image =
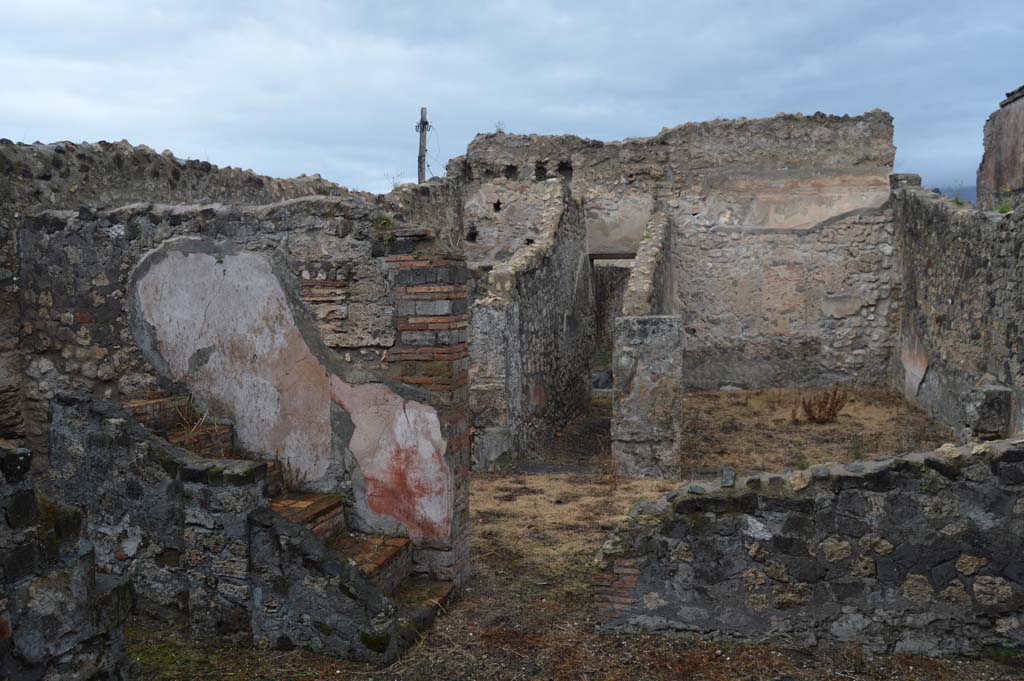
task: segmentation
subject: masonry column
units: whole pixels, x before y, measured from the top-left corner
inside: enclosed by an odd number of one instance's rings
[[[437,410],[446,444],[445,460],[453,476],[452,518],[450,535],[444,540],[420,543],[414,550],[414,570],[434,578],[460,581],[469,573],[468,549],[470,442],[467,335],[468,331],[468,271],[464,257],[449,254],[390,255],[385,259],[394,269],[397,335],[398,343],[387,355],[388,373],[397,380],[415,386],[429,393],[429,401]]]

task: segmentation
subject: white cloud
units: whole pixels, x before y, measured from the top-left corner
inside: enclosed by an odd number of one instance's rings
[[[127,139],[179,154],[283,176],[316,172],[349,186],[384,191],[395,171],[415,177],[416,136],[412,128],[421,105],[428,105],[435,130],[428,141],[432,171],[440,173],[447,158],[461,154],[476,131],[490,131],[498,120],[518,132],[568,132],[604,139],[653,134],[663,126],[720,116],[769,115],[782,111],[857,113],[879,106],[895,114],[898,169],[922,172],[929,183],[970,185],[979,157],[982,124],[1004,92],[1019,85],[1019,45],[1024,43],[1024,8],[1015,0],[993,1],[974,7],[948,2],[758,2],[706,3],[593,1],[584,5],[540,1],[456,2],[240,2],[94,0],[90,3],[37,1],[0,4],[0,70],[6,77],[0,102],[0,135],[21,141]]]

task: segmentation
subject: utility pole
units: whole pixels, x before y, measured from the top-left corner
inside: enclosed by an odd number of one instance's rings
[[[431,126],[427,119],[427,107],[421,107],[420,114],[420,119],[415,128],[419,135],[418,170],[418,182],[422,184],[425,180],[426,148],[426,139],[427,133]]]

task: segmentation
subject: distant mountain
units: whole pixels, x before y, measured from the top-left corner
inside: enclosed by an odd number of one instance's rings
[[[953,187],[939,188],[939,190],[943,195],[952,199],[959,198],[974,205],[977,205],[976,185],[961,185]]]

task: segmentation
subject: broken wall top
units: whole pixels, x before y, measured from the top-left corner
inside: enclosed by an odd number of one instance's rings
[[[16,144],[8,140],[0,140],[0,204],[15,204],[23,211],[91,205],[114,206],[133,202],[192,203],[224,202],[246,204],[264,204],[304,196],[349,194],[348,189],[314,175],[288,179],[277,179],[230,167],[222,168],[204,161],[178,159],[168,151],[158,153],[147,146],[134,146],[125,141],[89,143]]]
[[[695,170],[740,163],[779,168],[892,167],[895,153],[892,119],[890,113],[877,109],[857,116],[781,114],[768,118],[717,119],[703,122],[691,122],[665,129],[655,136],[604,142],[567,135],[508,134],[503,132],[477,135],[468,147],[466,155],[449,161],[448,175],[480,180],[489,174],[514,179],[539,179],[537,163],[544,163],[544,173],[550,178],[571,171],[564,166],[559,171],[559,164],[578,154],[585,166],[599,166],[613,159],[620,162],[662,160],[684,161]],[[509,164],[516,165],[515,178],[510,177]],[[580,169],[577,164],[572,164],[572,178]]]
[[[1000,104],[1000,108],[990,115],[984,126],[984,154],[977,173],[977,194],[979,207],[988,210],[1001,210],[1024,203],[1024,86],[1008,93]]]
[[[841,214],[880,207],[887,199],[894,154],[892,117],[885,111],[877,110],[857,116],[779,115],[772,118],[721,120],[681,125],[652,136],[607,143],[570,136],[490,134],[476,136],[464,156],[449,162],[449,176],[470,187],[467,193],[508,181],[542,181],[557,178],[569,185],[573,197],[585,205],[589,252],[605,256],[634,254],[646,224],[660,203],[675,222],[764,230],[806,230]]]
[[[377,225],[378,231],[426,229],[434,236],[453,253],[461,250],[461,202],[456,189],[444,180],[418,185],[404,185],[385,195],[352,190],[312,174],[283,180],[232,167],[222,168],[204,161],[179,159],[169,151],[158,153],[145,145],[134,146],[126,142],[19,144],[0,138],[0,218],[18,213],[36,213],[47,210],[76,209],[82,207],[113,208],[135,204],[231,205],[240,207],[276,204],[302,198],[335,197],[358,214],[379,211],[389,216]]]

